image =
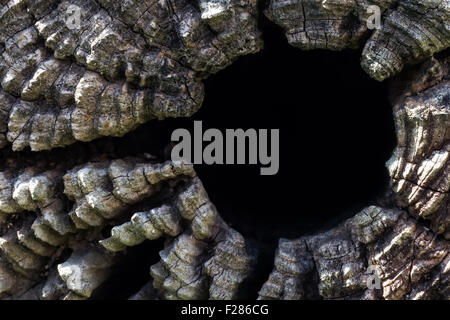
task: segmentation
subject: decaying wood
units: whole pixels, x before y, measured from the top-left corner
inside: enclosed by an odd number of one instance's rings
[[[3,296],[31,295],[27,290],[33,290],[32,294],[42,299],[61,297],[89,298],[93,291],[106,280],[120,254],[113,254],[142,243],[145,239],[154,240],[164,235],[172,239],[160,254],[161,262],[151,267],[154,284],[164,298],[232,298],[236,296],[238,287],[249,275],[256,256],[256,249],[248,245],[240,234],[228,227],[210,201],[200,181],[195,175],[192,166],[181,163],[150,164],[136,159],[126,159],[82,165],[67,172],[53,175],[52,181],[47,178],[53,172],[43,172],[15,177],[7,173],[2,173],[6,188],[2,190],[1,199],[3,214],[13,215],[25,210],[38,210],[40,204],[39,217],[28,214],[27,218],[7,225],[0,240],[4,284],[2,288]],[[161,206],[132,214],[130,220],[121,224],[115,218],[133,211],[134,205],[145,199],[154,198],[158,194],[175,198]],[[39,285],[41,272],[48,272],[48,261],[60,254],[62,247],[69,247],[75,251],[65,262],[52,267],[57,274]],[[76,201],[69,213],[64,214],[57,189],[63,190],[67,197]],[[101,239],[101,229],[110,223],[117,224],[112,230],[110,238]],[[182,226],[181,220],[188,221],[188,228]],[[186,182],[183,187],[177,186],[182,182]]]
[[[97,1],[11,1],[4,4],[1,11],[0,48],[0,73],[2,89],[0,93],[0,146],[4,146],[8,140],[16,151],[29,146],[33,151],[45,150],[68,145],[76,141],[89,141],[102,136],[121,136],[143,123],[155,118],[190,116],[199,108],[203,99],[203,86],[200,80],[213,72],[223,69],[239,56],[258,51],[261,45],[255,19],[256,5],[254,1],[230,3],[220,3],[212,6],[200,3],[199,8],[188,1],[150,1],[146,3],[139,1]],[[66,15],[69,5],[76,5],[81,11],[80,27],[75,29],[67,28]],[[24,21],[19,26],[16,21]]]
[[[259,294],[259,299],[450,299],[449,273],[450,110],[449,58],[447,49],[450,43],[449,1],[416,0],[366,1],[306,0],[270,1],[263,12],[284,29],[289,43],[304,50],[362,48],[362,68],[375,80],[383,80],[400,73],[392,82],[392,104],[397,136],[397,146],[387,164],[391,178],[391,187],[385,199],[365,209],[327,231],[293,240],[280,239],[272,273],[260,288],[245,285],[259,274],[260,245],[233,229],[222,219],[191,165],[168,161],[150,160],[147,156],[119,157],[107,152],[54,162],[44,159],[17,164],[11,153],[29,148],[35,152],[69,146],[77,141],[86,142],[105,136],[122,136],[149,120],[191,116],[200,108],[203,98],[203,79],[227,67],[240,56],[259,51],[263,45],[258,28],[258,6],[256,0],[141,1],[87,0],[0,0],[0,147],[7,158],[0,174],[0,299],[87,299],[113,275],[117,265],[127,254],[127,248],[161,238],[167,239],[160,251],[160,262],[148,267],[152,280],[130,299],[232,299]],[[368,30],[366,23],[369,5],[379,5],[382,15],[382,24],[379,30]],[[81,11],[80,28],[69,29],[65,19],[69,5],[77,5]],[[379,270],[381,289],[367,288],[369,265]]]
[[[450,47],[450,6],[448,1],[420,0],[410,0],[406,1],[396,0],[301,0],[271,0],[265,13],[270,19],[284,28],[289,43],[306,50],[318,48],[336,50],[361,47],[367,38],[362,55],[361,64],[364,70],[373,78],[380,81],[399,73],[405,65],[419,62],[435,53]],[[368,21],[374,12],[368,8],[377,5],[382,15],[380,29],[372,31],[368,29]]]

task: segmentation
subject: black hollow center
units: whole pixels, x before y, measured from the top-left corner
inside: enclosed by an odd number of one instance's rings
[[[318,50],[302,51],[289,45],[278,27],[263,19],[262,27],[265,48],[260,53],[242,57],[227,68],[205,80],[205,98],[202,108],[190,119],[167,119],[163,121],[151,121],[123,138],[114,140],[116,149],[124,151],[123,156],[145,151],[151,153],[169,144],[172,131],[178,128],[187,128],[192,132],[194,120],[202,121],[203,132],[209,128],[219,129],[225,135],[225,129],[280,129],[280,164],[278,174],[271,176],[260,175],[261,165],[219,165],[195,165],[196,170],[213,202],[225,221],[247,238],[254,238],[271,246],[275,245],[280,237],[294,238],[332,226],[374,202],[388,186],[388,174],[385,164],[391,154],[395,144],[395,134],[391,107],[388,101],[387,85],[371,79],[359,66],[360,52],[356,51],[331,52]],[[203,142],[204,149],[210,142]]]
[[[275,243],[279,237],[293,238],[318,229],[330,222],[338,221],[372,203],[387,185],[388,177],[385,162],[391,155],[395,142],[394,126],[391,107],[388,101],[386,84],[370,79],[359,66],[360,52],[354,51],[336,52],[315,50],[307,52],[291,47],[287,42],[281,30],[266,22],[263,26],[265,49],[258,54],[242,57],[231,66],[205,81],[205,98],[202,108],[193,118],[203,122],[203,129],[218,128],[224,133],[227,128],[280,129],[280,166],[278,174],[273,176],[260,176],[260,165],[197,165],[196,170],[203,182],[210,197],[226,221],[247,237],[253,237],[268,243]]]

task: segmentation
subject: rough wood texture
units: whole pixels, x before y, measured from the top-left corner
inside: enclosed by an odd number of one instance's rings
[[[162,237],[166,240],[160,251],[160,261],[148,267],[152,280],[130,299],[232,299],[259,295],[263,299],[450,299],[449,269],[450,107],[449,61],[447,49],[450,43],[449,1],[413,0],[396,1],[270,0],[264,12],[272,21],[283,27],[290,44],[306,50],[317,48],[336,50],[363,47],[361,66],[377,81],[401,73],[392,83],[392,101],[398,144],[387,165],[391,178],[391,188],[381,202],[368,207],[329,230],[294,240],[280,239],[272,273],[260,288],[249,285],[260,272],[262,246],[234,230],[222,219],[192,167],[183,163],[166,162],[146,156],[122,157],[111,151],[96,151],[87,143],[70,150],[68,146],[78,141],[87,142],[105,136],[123,136],[148,120],[190,116],[200,108],[203,98],[203,79],[231,64],[237,57],[259,51],[263,45],[257,28],[258,12],[256,0],[141,1],[89,0],[0,0],[0,146],[4,162],[0,167],[0,299],[89,299],[117,270],[117,265],[128,255],[128,249]],[[367,30],[367,6],[379,4],[382,14],[381,30]],[[70,29],[66,24],[66,11],[73,3],[81,9],[80,28]],[[381,290],[367,289],[368,266],[375,266],[380,272]],[[35,153],[16,154],[29,147],[33,152],[63,147],[57,161]],[[405,65],[419,64],[402,72]],[[69,153],[75,150],[78,158]]]
[[[398,205],[407,209],[416,218],[423,218],[431,221],[430,228],[438,234],[443,234],[446,239],[450,239],[449,191],[450,187],[450,161],[449,157],[450,147],[450,105],[449,95],[450,91],[449,74],[449,57],[440,60],[430,59],[418,68],[406,74],[395,83],[395,89],[399,94],[393,101],[398,143],[392,157],[387,164],[392,180],[393,189],[398,196]]]
[[[397,207],[387,199],[385,207],[373,206],[366,208],[340,225],[326,232],[292,241],[281,239],[275,258],[275,268],[259,293],[261,299],[304,299],[322,297],[328,299],[449,299],[450,293],[449,218],[450,164],[448,159],[449,149],[450,105],[449,101],[448,56],[438,60],[433,58],[395,80],[392,85],[394,110],[398,144],[387,164],[391,177],[391,185]],[[379,270],[381,290],[367,289],[367,269],[371,265]],[[419,218],[431,221],[429,229]]]
[[[35,296],[41,299],[67,297],[89,298],[94,290],[107,279],[120,255],[114,252],[124,251],[126,247],[138,245],[146,239],[154,240],[164,235],[171,239],[160,253],[161,262],[151,267],[151,273],[154,279],[154,286],[162,297],[191,299],[200,298],[230,299],[236,297],[238,287],[249,275],[256,256],[256,249],[249,246],[241,235],[229,227],[220,217],[191,166],[180,163],[149,164],[135,159],[126,159],[84,165],[73,169],[65,174],[54,175],[53,181],[44,179],[52,173],[43,172],[31,177],[22,175],[15,178],[3,172],[5,178],[1,201],[3,214],[14,215],[24,210],[40,212],[38,216],[25,213],[28,217],[17,221],[10,220],[3,228],[0,246],[2,269],[2,297]],[[140,201],[157,198],[174,200],[161,200],[162,206],[146,205],[154,208],[147,211],[140,211],[131,215],[131,221],[120,224],[116,217],[129,215]],[[64,213],[57,193],[51,191],[63,186],[65,195],[76,202],[70,212]],[[60,256],[62,248],[70,248],[74,253],[64,262],[54,266],[48,263]],[[101,230],[108,224],[117,224],[111,231],[111,238],[102,239]],[[41,200],[48,204],[42,211],[35,205]],[[58,274],[45,280],[44,273],[55,273],[55,267]],[[36,193],[36,181],[40,183],[40,198]],[[189,224],[180,224],[183,219]]]
[[[405,212],[372,206],[365,209],[338,227],[321,234],[292,241],[280,240],[275,260],[275,267],[269,278],[260,291],[260,299],[302,299],[315,298],[319,295],[326,299],[447,299],[449,295],[449,242],[444,240],[438,240],[434,234],[411,218]],[[382,286],[380,290],[366,288],[369,275],[366,271],[369,265],[378,268]]]
[[[368,74],[375,79],[380,81],[390,77],[401,71],[405,64],[416,63],[450,46],[450,3],[445,0],[441,1],[429,0],[410,0],[406,1],[392,0],[379,0],[375,1],[365,0],[358,1],[348,0],[271,0],[266,12],[267,16],[285,29],[289,43],[306,50],[318,48],[336,50],[359,47],[366,41],[362,55],[361,65]],[[373,13],[366,10],[372,5],[379,6],[382,17],[381,29],[373,31],[367,29],[367,20]]]
[[[262,45],[256,25],[256,3],[252,1],[236,1],[213,4],[203,3],[195,5],[187,1],[128,1],[124,4],[120,1],[25,1],[5,1],[0,12],[0,76],[1,80],[0,101],[0,147],[12,142],[12,150],[21,150],[29,146],[34,151],[45,150],[67,145],[77,141],[89,141],[102,136],[121,136],[151,119],[158,118],[190,116],[199,108],[203,99],[203,86],[200,80],[209,74],[222,69],[234,61],[238,56],[258,51]],[[69,5],[76,5],[81,10],[80,27],[75,29],[69,29],[66,22]],[[24,21],[19,27],[14,21]]]

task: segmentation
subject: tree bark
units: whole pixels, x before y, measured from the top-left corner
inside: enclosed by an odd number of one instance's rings
[[[450,93],[448,48],[450,44],[450,7],[448,1],[390,0],[365,1],[271,0],[263,11],[268,18],[283,28],[290,44],[304,50],[362,48],[361,67],[378,82],[396,75],[391,83],[393,114],[396,126],[397,145],[387,166],[392,180],[384,198],[327,231],[293,240],[280,239],[269,278],[256,291],[251,284],[260,274],[261,245],[230,227],[221,217],[191,165],[148,155],[128,156],[117,151],[113,140],[100,145],[95,140],[104,137],[121,137],[150,120],[192,116],[201,106],[204,95],[202,80],[232,64],[240,56],[257,52],[264,46],[258,26],[260,8],[255,0],[179,0],[157,1],[73,0],[61,2],[54,0],[0,0],[0,151],[3,162],[0,166],[0,299],[89,299],[108,281],[127,254],[127,248],[141,245],[146,240],[165,239],[158,263],[148,267],[152,280],[130,299],[238,299],[259,292],[259,299],[450,299],[450,243],[449,191],[450,187]],[[379,30],[369,30],[366,23],[369,5],[379,5],[382,15],[382,24]],[[71,5],[80,12],[79,25],[72,29],[67,23]],[[369,267],[373,267],[380,282],[380,288],[371,289]]]

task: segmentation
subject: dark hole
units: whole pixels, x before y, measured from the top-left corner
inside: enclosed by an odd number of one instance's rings
[[[210,197],[224,219],[234,228],[245,236],[275,247],[280,237],[294,238],[332,226],[374,202],[388,186],[388,174],[385,164],[391,154],[396,141],[391,107],[388,101],[387,85],[371,79],[359,66],[360,52],[351,50],[339,52],[317,50],[311,51],[302,51],[289,45],[284,36],[282,30],[264,18],[260,24],[266,46],[260,53],[243,57],[224,70],[205,80],[205,99],[202,107],[191,119],[167,119],[161,122],[152,121],[117,141],[115,145],[119,151],[123,149],[126,155],[144,151],[161,150],[169,143],[172,131],[177,128],[186,128],[193,132],[193,120],[202,120],[203,132],[209,128],[217,128],[225,134],[225,129],[280,129],[280,167],[277,175],[269,176],[260,175],[260,165],[195,165],[196,170],[204,184]],[[160,151],[156,156],[163,157]]]
[[[280,129],[280,166],[278,174],[273,176],[260,176],[260,165],[196,165],[196,170],[221,215],[229,224],[246,237],[274,246],[280,237],[294,238],[332,226],[375,201],[389,183],[385,163],[391,154],[396,141],[391,107],[388,101],[387,85],[371,79],[359,66],[360,52],[351,50],[339,52],[317,50],[303,51],[288,45],[282,30],[261,16],[261,29],[266,47],[258,54],[241,57],[229,67],[205,80],[205,99],[202,107],[191,119],[167,119],[163,121],[152,121],[121,138],[105,138],[86,144],[76,144],[64,149],[41,153],[44,157],[60,161],[73,153],[91,155],[106,153],[119,158],[148,152],[160,159],[165,156],[163,149],[169,144],[172,131],[177,128],[187,128],[192,131],[194,120],[202,120],[204,131],[209,128],[217,128],[225,134],[225,129]],[[16,157],[27,159],[27,152],[15,153]],[[78,152],[76,148],[86,148],[93,152]],[[76,158],[79,163],[88,160]],[[37,157],[28,157],[35,162]]]
[[[203,106],[193,119],[203,120],[203,129],[217,128],[224,132],[226,128],[256,128],[280,128],[280,166],[278,174],[273,176],[260,176],[260,165],[196,165],[196,169],[211,198],[226,221],[247,237],[252,237],[275,245],[279,237],[293,238],[342,220],[343,216],[352,215],[375,200],[388,183],[388,177],[385,162],[391,155],[395,142],[395,138],[391,107],[387,99],[387,86],[369,78],[359,66],[360,51],[335,52],[314,50],[307,52],[290,47],[280,29],[266,20],[262,24],[265,47],[263,51],[255,55],[242,57],[231,66],[205,81],[206,95]],[[187,126],[192,129],[192,118]]]
[[[385,162],[391,155],[395,142],[394,127],[386,83],[379,83],[369,78],[359,66],[360,51],[333,52],[316,50],[306,52],[292,47],[287,43],[282,30],[264,18],[260,18],[265,47],[260,53],[243,57],[224,70],[205,80],[205,100],[199,112],[193,118],[152,121],[121,138],[104,138],[88,144],[81,143],[62,149],[32,155],[29,151],[13,154],[18,159],[28,159],[33,163],[41,157],[60,162],[67,160],[68,166],[88,161],[82,157],[67,159],[73,154],[90,156],[105,153],[117,158],[148,152],[160,158],[165,156],[162,151],[169,142],[172,130],[183,127],[192,130],[193,120],[203,121],[203,129],[216,128],[223,132],[227,129],[280,129],[280,166],[278,174],[273,176],[260,176],[260,165],[196,165],[196,170],[213,202],[226,222],[246,237],[265,244],[263,269],[249,287],[259,288],[273,266],[274,249],[280,237],[293,238],[332,226],[375,201],[389,183]],[[158,251],[164,246],[162,241],[148,242],[128,250],[128,254],[118,268],[118,273],[96,292],[95,298],[128,298],[149,281],[149,266],[159,260]]]
[[[41,153],[45,157],[60,162],[72,154],[106,154],[119,158],[148,152],[160,160],[168,155],[162,151],[169,144],[172,131],[177,128],[187,128],[192,132],[193,120],[202,120],[203,129],[216,128],[225,133],[225,129],[280,129],[280,165],[278,174],[271,176],[260,175],[260,165],[196,165],[196,170],[213,202],[226,222],[249,239],[257,241],[261,254],[258,264],[258,273],[244,284],[253,298],[273,267],[273,257],[279,237],[294,238],[333,226],[375,201],[388,186],[388,176],[385,164],[395,146],[395,135],[391,107],[388,101],[387,85],[370,79],[359,66],[360,51],[333,52],[316,50],[302,51],[289,45],[280,29],[263,17],[261,23],[265,47],[260,53],[243,57],[224,70],[205,80],[205,98],[202,108],[191,119],[171,119],[150,122],[121,138],[105,138],[86,144],[77,144],[64,149]],[[129,249],[116,274],[96,291],[94,299],[129,298],[150,280],[148,267],[159,260],[158,252],[163,246],[162,241],[146,242],[142,245]],[[15,157],[36,160],[38,156],[26,157],[30,152],[16,153]],[[69,168],[74,162],[83,163],[85,159],[67,160]]]
[[[114,274],[102,285],[94,291],[92,298],[101,300],[112,299],[122,300],[127,299],[135,294],[145,285],[152,280],[150,276],[150,266],[158,262],[160,259],[158,252],[164,247],[164,239],[160,239],[155,241],[145,241],[138,246],[127,248],[127,254],[121,257],[120,263],[116,267]]]

